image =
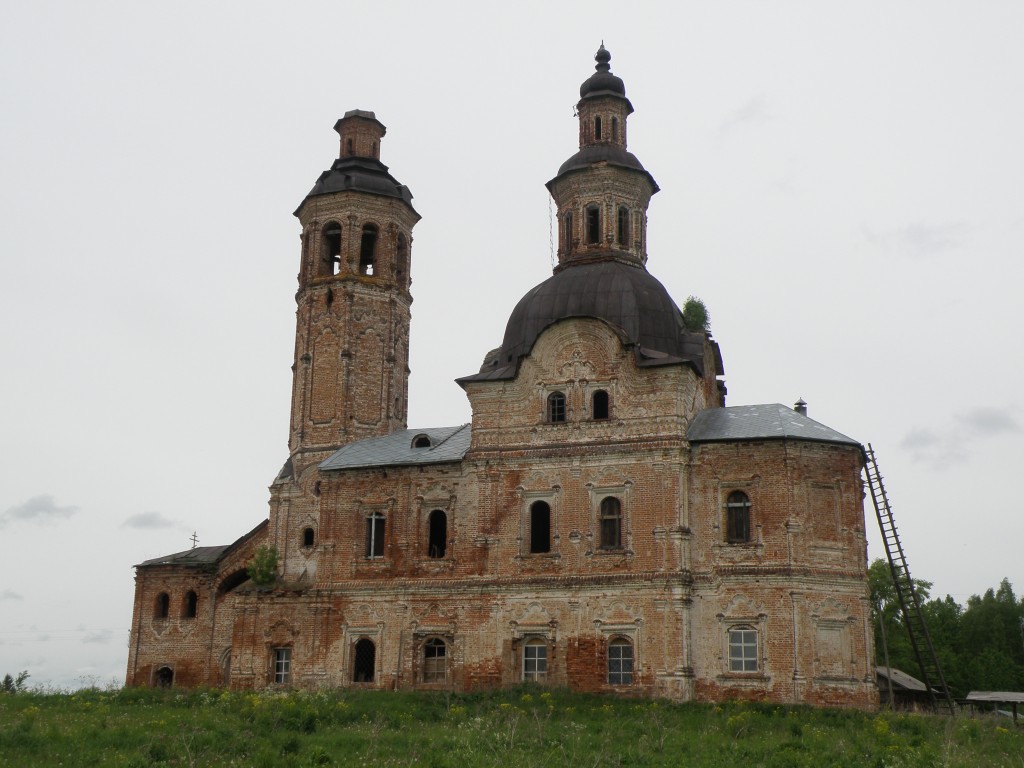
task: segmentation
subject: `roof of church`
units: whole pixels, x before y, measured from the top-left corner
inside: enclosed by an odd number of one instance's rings
[[[408,187],[399,183],[388,171],[388,167],[376,159],[352,155],[337,159],[329,170],[324,171],[296,210],[295,215],[299,213],[306,201],[313,197],[349,190],[402,199],[412,209],[412,194]]]
[[[461,461],[469,447],[471,434],[469,423],[453,427],[402,430],[385,436],[365,439],[345,445],[318,466],[323,470],[347,469],[382,466],[395,466],[443,463]],[[417,439],[424,437],[429,441],[429,446],[416,447]]]
[[[193,566],[216,563],[220,557],[231,545],[223,545],[219,546],[212,546],[196,547],[188,550],[152,559],[140,563],[135,567],[163,565]]]
[[[712,408],[701,411],[690,424],[687,434],[688,442],[709,442],[778,439],[793,439],[844,444],[860,446],[859,442],[801,414],[786,406],[777,403],[755,405]]]
[[[689,363],[703,373],[704,332],[686,332],[680,310],[662,284],[643,268],[609,260],[594,263],[576,264],[560,271],[532,289],[520,300],[509,318],[501,347],[495,356],[487,356],[492,367],[458,381],[513,378],[520,358],[529,354],[541,332],[560,320],[577,317],[591,317],[606,321],[621,335],[624,343],[637,345],[649,364]]]

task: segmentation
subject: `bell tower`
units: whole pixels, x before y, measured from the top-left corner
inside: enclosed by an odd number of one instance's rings
[[[289,457],[297,476],[305,467],[318,462],[342,445],[363,438],[385,435],[406,426],[412,229],[419,219],[409,189],[395,180],[378,158],[386,128],[371,111],[351,110],[334,125],[341,139],[339,157],[321,176],[295,212],[302,227],[289,444]]]
[[[602,43],[595,56],[595,72],[580,86],[580,99],[576,106],[579,123],[579,151],[562,164],[555,178],[546,184],[557,206],[559,226],[558,265],[556,272],[569,266],[600,261],[617,261],[641,268],[647,262],[646,243],[647,209],[651,196],[659,190],[658,185],[636,157],[627,150],[627,118],[634,110],[626,96],[623,80],[610,72],[611,54]]]

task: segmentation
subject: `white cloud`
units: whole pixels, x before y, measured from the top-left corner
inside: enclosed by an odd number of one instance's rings
[[[0,594],[0,600],[24,600],[23,595],[14,591],[9,589],[4,589]]]
[[[743,126],[761,124],[771,120],[771,116],[767,109],[767,103],[762,95],[756,95],[726,116],[719,124],[717,132],[719,139],[723,139]]]
[[[971,444],[999,435],[1021,433],[1021,428],[1012,414],[1010,408],[980,407],[953,416],[953,422],[937,431],[924,427],[913,427],[905,436],[899,445],[909,451],[914,461],[929,464],[933,469],[943,470],[954,464],[965,462],[971,457]]]

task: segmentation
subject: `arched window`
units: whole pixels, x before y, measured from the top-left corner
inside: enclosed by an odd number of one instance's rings
[[[396,267],[395,281],[399,287],[404,288],[408,285],[409,263],[409,252],[407,239],[403,234],[399,234],[397,240]]]
[[[446,552],[447,534],[447,517],[444,511],[440,510],[433,510],[430,514],[428,520],[429,535],[428,548],[428,555],[432,558],[443,558]]]
[[[385,518],[383,514],[376,511],[366,518],[367,523],[366,528],[366,558],[381,558],[384,554],[385,522]]]
[[[758,671],[757,631],[751,626],[738,626],[728,629],[729,657],[729,672],[749,673]]]
[[[629,246],[629,235],[630,213],[628,208],[624,206],[619,206],[617,213],[617,241],[619,245]]]
[[[586,238],[588,244],[598,244],[600,241],[600,208],[596,205],[591,205],[586,208]]]
[[[602,549],[617,549],[622,547],[621,531],[622,523],[621,503],[617,497],[607,497],[601,501],[600,510],[600,545]]]
[[[362,230],[360,249],[360,274],[367,275],[373,275],[375,269],[376,247],[378,235],[378,229],[376,225],[370,224],[365,224]]]
[[[731,543],[741,543],[750,541],[750,514],[751,504],[747,495],[741,491],[735,491],[729,494],[726,504],[726,517],[727,541]]]
[[[566,404],[564,392],[552,392],[547,399],[547,420],[551,423],[562,423],[566,421]]]
[[[446,654],[447,648],[445,642],[438,638],[429,638],[424,645],[422,676],[423,682],[428,683],[444,682],[446,678]]]
[[[547,644],[541,639],[531,639],[523,647],[523,680],[539,682],[545,680],[547,673]]]
[[[158,619],[165,619],[169,617],[169,613],[170,599],[169,594],[165,592],[161,592],[157,597],[155,607],[154,617]]]
[[[315,542],[315,530],[311,527],[304,528],[302,539],[302,546],[307,548],[313,546]]]
[[[430,448],[431,444],[429,436],[424,434],[420,434],[414,437],[412,445],[413,448]]]
[[[329,276],[338,274],[341,258],[341,244],[342,228],[338,222],[330,221],[323,228],[320,267],[317,274],[321,276]]]
[[[634,659],[632,642],[624,638],[615,638],[608,645],[608,684],[613,685],[631,685],[633,681],[633,665]]]
[[[196,618],[197,614],[198,600],[198,594],[193,590],[189,590],[186,594],[185,599],[183,617],[189,619]]]
[[[364,638],[355,643],[353,657],[353,682],[360,683],[373,682],[375,677],[375,645],[371,640]]]
[[[609,396],[607,391],[603,390],[597,390],[593,393],[592,400],[592,418],[596,420],[605,420],[609,418]]]
[[[594,124],[595,140],[600,141],[602,138],[602,122],[600,116],[596,116],[594,120]]]
[[[535,501],[530,508],[530,553],[550,553],[551,529],[551,508],[545,501]]]
[[[612,134],[612,141],[617,142],[618,140],[618,118],[613,116],[611,120]]]

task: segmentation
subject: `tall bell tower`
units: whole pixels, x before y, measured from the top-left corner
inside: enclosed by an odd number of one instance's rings
[[[387,130],[371,111],[351,110],[334,125],[341,138],[339,157],[320,177],[295,212],[302,226],[289,444],[289,459],[295,477],[342,445],[363,438],[384,435],[406,427],[412,230],[421,216],[413,209],[411,192],[392,177],[380,159],[381,142]]]
[[[647,260],[646,243],[647,209],[652,195],[659,191],[658,185],[636,157],[627,150],[627,118],[635,110],[626,95],[623,80],[610,72],[611,53],[602,44],[595,55],[595,73],[580,86],[580,99],[576,106],[579,122],[579,151],[562,164],[555,178],[546,184],[557,206],[559,226],[558,262],[555,272],[576,264],[615,261],[638,267],[644,266]]]

